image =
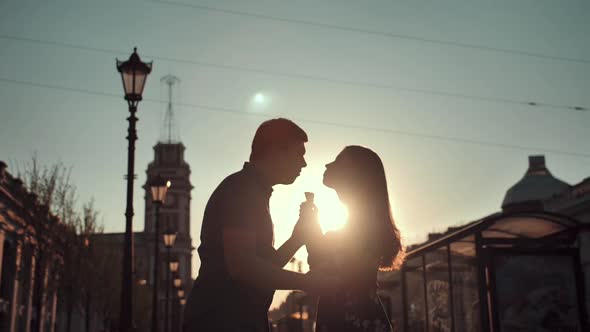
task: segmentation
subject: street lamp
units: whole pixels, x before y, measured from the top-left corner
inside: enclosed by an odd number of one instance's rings
[[[154,280],[153,285],[152,312],[152,332],[158,332],[158,313],[159,269],[160,254],[159,247],[160,240],[159,237],[159,215],[160,207],[165,201],[167,191],[170,186],[170,181],[165,180],[158,175],[151,180],[150,186],[152,197],[152,201],[155,207],[154,236],[155,234],[154,253],[154,265],[153,276]]]
[[[169,268],[172,273],[174,273],[178,272],[179,266],[179,262],[177,261],[170,261],[169,264]]]
[[[135,115],[138,102],[142,100],[142,94],[148,74],[151,73],[152,63],[142,63],[134,47],[134,51],[127,61],[116,61],[116,66],[118,71],[121,75],[125,94],[125,99],[128,103],[130,115],[127,119],[129,123],[127,141],[128,139],[127,184],[127,195],[125,217],[126,215],[126,223],[122,264],[123,275],[122,279],[120,317],[120,332],[130,332],[134,330],[133,317],[133,261],[134,257],[133,248],[133,232],[132,228],[133,208],[133,181],[135,176],[134,171],[134,163],[135,141],[137,140],[136,125],[137,119]]]
[[[182,281],[180,278],[175,278],[173,282],[174,283],[174,287],[177,288],[181,287]]]
[[[171,286],[170,277],[170,269],[166,269],[166,300],[165,304],[166,308],[165,309],[165,331],[168,332],[170,329],[170,324],[169,320],[170,314],[170,310],[169,295]],[[176,238],[176,233],[169,230],[163,236],[164,242],[166,249],[166,257],[167,265],[171,264],[170,263],[170,250],[173,246],[175,242]]]
[[[169,264],[169,268],[170,272],[176,276],[174,282],[176,286],[176,279],[180,279],[181,278],[177,276],[179,268],[179,262],[177,261],[170,261]]]

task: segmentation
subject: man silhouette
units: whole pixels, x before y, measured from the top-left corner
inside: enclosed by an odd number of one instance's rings
[[[303,244],[303,226],[296,225],[292,235],[278,250],[273,247],[274,238],[273,225],[269,211],[269,200],[275,184],[292,184],[306,165],[304,143],[308,141],[306,132],[290,120],[279,118],[266,121],[259,126],[253,139],[249,161],[244,164],[243,169],[225,178],[212,194],[205,209],[201,231],[201,244],[198,250],[201,261],[199,273],[186,303],[183,326],[185,332],[238,331],[269,331],[267,313],[276,289],[300,289],[304,290],[330,288],[330,279],[319,275],[311,276],[282,269]]]

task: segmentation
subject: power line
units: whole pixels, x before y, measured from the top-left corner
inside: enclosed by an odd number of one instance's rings
[[[266,70],[257,68],[217,63],[192,60],[147,54],[146,57],[163,61],[193,65],[205,67],[211,67],[224,70],[247,72],[262,75],[286,78],[292,78],[304,80],[351,86],[360,86],[366,88],[393,90],[444,97],[496,103],[510,104],[522,106],[560,110],[575,111],[588,111],[588,107],[554,104],[541,102],[530,100],[530,101],[505,98],[473,95],[448,92],[439,90],[423,89],[398,86],[369,82],[336,79],[332,78],[312,75]],[[58,47],[65,48],[116,55],[123,55],[127,53],[118,50],[99,48],[70,43],[5,35],[0,35],[1,39],[47,45]]]
[[[424,138],[436,141],[443,141],[475,145],[516,150],[543,152],[585,158],[590,158],[590,154],[559,150],[494,142],[477,140],[465,138],[440,135],[429,134],[391,129],[339,123],[335,122],[289,117],[296,121],[347,129],[368,131],[407,136],[411,137]],[[105,97],[121,99],[123,97],[117,94],[48,84],[10,79],[0,77],[0,81],[5,83],[72,92]],[[270,114],[250,113],[230,108],[219,107],[201,104],[183,103],[175,103],[176,105],[193,108],[216,113],[228,113],[246,116],[253,116],[267,118],[282,116],[278,114]],[[166,104],[166,101],[148,98],[144,98],[144,101],[160,104]]]
[[[517,55],[557,61],[584,64],[590,64],[590,60],[584,59],[541,54],[527,51],[464,43],[446,40],[433,39],[408,35],[368,29],[311,21],[274,16],[220,8],[196,4],[189,4],[175,1],[157,0],[146,0],[144,1],[157,3],[174,6],[186,7],[205,11],[216,12],[230,15],[246,17],[277,22],[311,26],[328,29],[365,34],[395,39],[410,40],[418,42],[449,46],[468,49],[474,49],[484,51]]]

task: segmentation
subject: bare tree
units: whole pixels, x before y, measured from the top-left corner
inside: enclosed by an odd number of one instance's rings
[[[26,163],[23,170],[18,171],[20,177],[30,192],[35,193],[40,204],[47,207],[52,213],[58,217],[63,227],[54,230],[55,225],[47,225],[49,232],[62,240],[60,250],[63,260],[63,264],[58,272],[60,284],[58,288],[62,302],[65,306],[66,317],[66,331],[70,332],[72,328],[72,318],[75,309],[85,314],[87,332],[89,332],[92,295],[93,279],[96,274],[96,255],[91,251],[90,240],[91,235],[103,231],[103,227],[98,221],[98,212],[94,207],[93,199],[83,205],[81,213],[77,208],[76,186],[71,182],[71,167],[66,167],[62,162],[57,162],[49,166],[40,166],[36,155],[33,155],[30,162]],[[48,250],[38,250],[38,262],[48,261],[50,257],[42,257]]]
[[[61,161],[48,166],[40,166],[36,154],[31,159],[18,174],[27,188],[38,196],[39,203],[48,207],[60,220],[59,226],[47,230],[54,233],[53,238],[60,239],[60,252],[64,263],[57,272],[59,284],[55,285],[59,293],[61,311],[66,314],[65,331],[70,332],[74,329],[72,320],[75,312],[84,314],[84,331],[91,332],[93,312],[102,319],[103,330],[108,331],[117,324],[121,281],[121,265],[113,262],[121,262],[121,249],[102,243],[93,235],[103,233],[103,226],[99,219],[99,213],[95,208],[93,199],[83,204],[80,210],[77,204],[76,186],[71,182],[71,167],[66,167]],[[134,309],[136,317],[151,317],[151,287],[134,283],[135,304]],[[149,329],[149,320],[138,320],[137,329],[141,331]],[[39,254],[53,252],[50,250],[39,250]]]
[[[91,240],[92,235],[103,232],[103,225],[98,223],[98,211],[95,210],[93,199],[91,201],[83,205],[82,221],[77,232],[79,237],[83,242],[83,246],[82,250],[79,254],[81,261],[81,267],[79,276],[82,293],[82,299],[84,303],[85,323],[85,331],[90,332],[91,317],[93,302],[101,294],[98,289],[98,276],[104,273],[108,273],[107,267],[103,266],[103,270],[98,269],[102,267],[97,264],[100,257],[96,247]]]

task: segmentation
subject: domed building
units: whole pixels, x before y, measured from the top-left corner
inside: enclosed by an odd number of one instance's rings
[[[554,177],[547,168],[545,162],[545,156],[529,156],[529,166],[523,178],[510,188],[505,195],[502,205],[502,210],[507,211],[539,209],[544,209],[543,201],[553,198],[565,192],[571,188],[571,185]]]

